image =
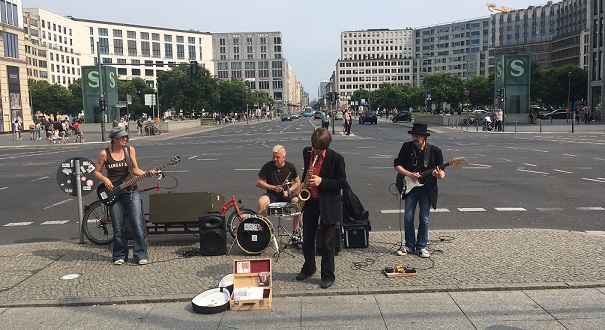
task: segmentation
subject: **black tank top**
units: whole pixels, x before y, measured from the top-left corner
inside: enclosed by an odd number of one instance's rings
[[[105,165],[107,172],[107,177],[111,182],[115,182],[122,178],[125,173],[129,172],[128,163],[125,158],[121,160],[117,161],[111,156],[110,147],[105,149],[107,155],[107,159]],[[130,180],[134,178],[134,175],[131,171],[124,180],[125,181]]]

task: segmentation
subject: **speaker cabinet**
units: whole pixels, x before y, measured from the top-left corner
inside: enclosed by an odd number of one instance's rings
[[[202,256],[214,256],[227,254],[226,222],[224,215],[217,213],[209,213],[199,217],[199,225],[200,229],[199,233],[200,243],[200,251]]]

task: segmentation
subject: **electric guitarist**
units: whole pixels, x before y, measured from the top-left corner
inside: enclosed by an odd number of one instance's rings
[[[126,210],[129,216],[133,231],[134,239],[133,259],[134,263],[141,265],[147,264],[149,258],[145,240],[145,224],[143,218],[140,193],[135,185],[127,188],[117,199],[114,204],[108,206],[112,223],[114,238],[112,261],[114,265],[123,265],[128,259],[128,248],[124,228],[124,215]],[[154,170],[147,172],[139,168],[134,147],[128,145],[129,138],[128,132],[118,125],[112,129],[108,136],[111,140],[111,147],[102,150],[99,154],[95,169],[94,174],[105,186],[110,191],[114,190],[114,183],[125,177],[126,181],[132,179],[136,176],[141,176],[147,174],[151,176],[156,174]],[[108,175],[106,177],[101,172],[104,166]]]
[[[438,166],[444,162],[441,148],[427,143],[428,132],[426,124],[415,123],[408,133],[412,135],[412,141],[404,142],[398,155],[394,162],[394,167],[397,172],[415,181],[422,180],[423,184],[412,189],[405,197],[405,212],[404,217],[405,245],[398,250],[396,255],[404,255],[408,253],[415,253],[424,258],[431,257],[427,247],[430,210],[431,205],[435,210],[437,203],[438,192],[437,179],[445,179],[445,172]],[[415,237],[414,218],[417,204],[419,207],[419,224],[417,237]],[[434,167],[430,175],[422,176],[422,172]]]

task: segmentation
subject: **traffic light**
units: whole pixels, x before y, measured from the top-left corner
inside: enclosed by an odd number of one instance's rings
[[[497,99],[500,100],[501,98],[501,89],[499,89],[496,91]]]
[[[99,108],[98,108],[100,112],[106,111],[107,109],[107,100],[100,98],[99,101]]]
[[[191,75],[193,76],[197,76],[199,71],[198,62],[196,61],[191,61],[190,64]]]

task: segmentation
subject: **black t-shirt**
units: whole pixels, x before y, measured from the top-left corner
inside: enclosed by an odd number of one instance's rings
[[[285,164],[280,170],[274,165],[273,161],[269,161],[262,167],[258,174],[259,177],[264,180],[271,185],[279,185],[283,184],[286,180],[290,181],[294,181],[298,177],[296,167],[291,163],[285,160]],[[267,190],[267,193],[272,195],[278,198],[282,196],[282,194],[272,190]]]

